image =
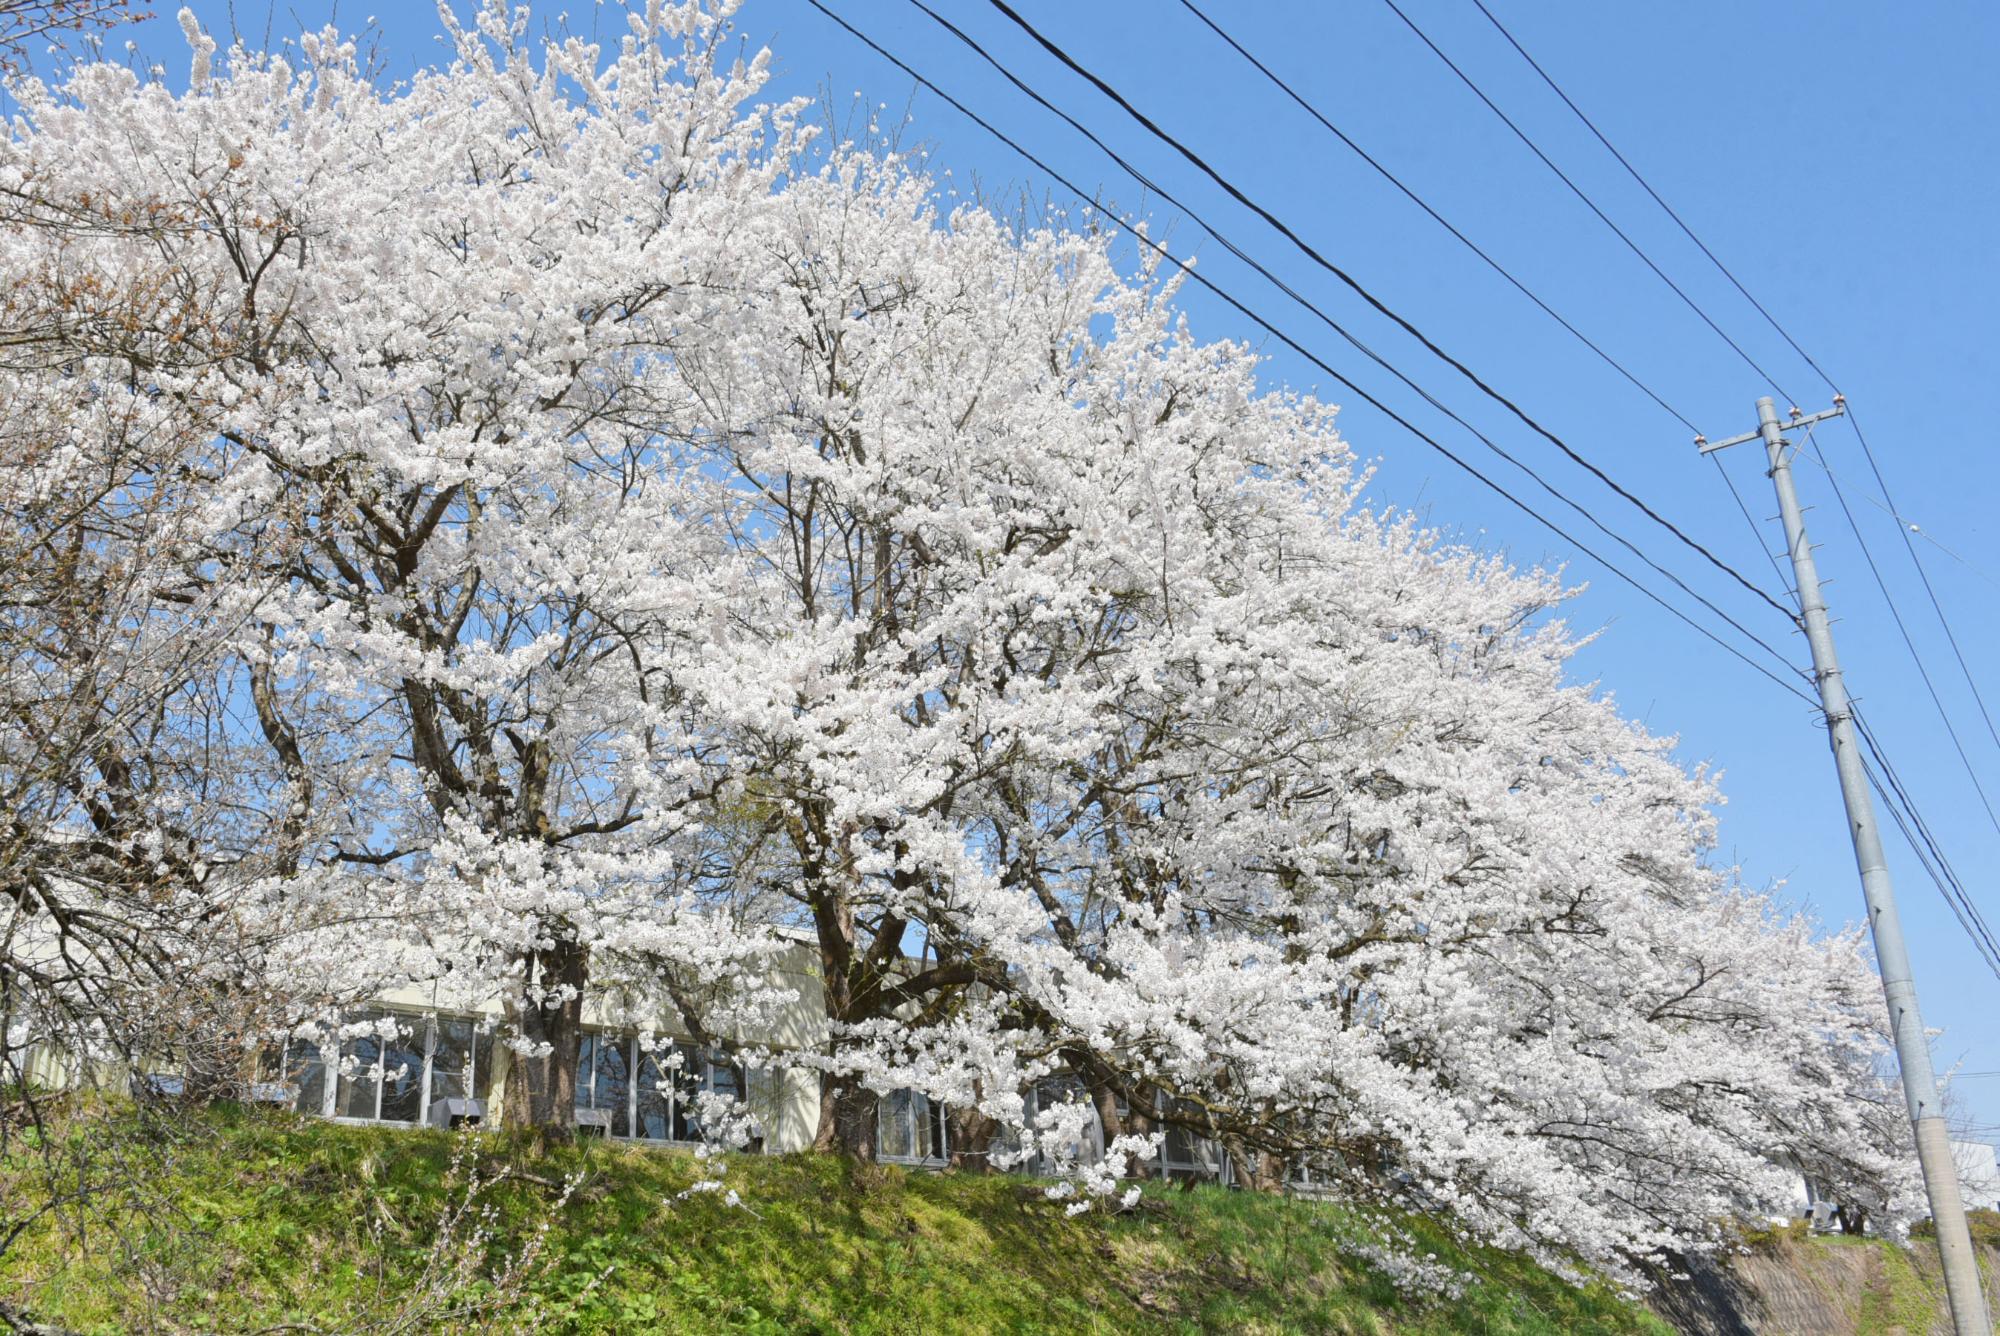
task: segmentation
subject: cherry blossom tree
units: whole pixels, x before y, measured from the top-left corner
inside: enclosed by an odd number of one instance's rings
[[[1367,480],[1318,399],[1265,387],[1251,349],[1194,337],[1168,266],[1125,254],[1086,216],[1007,223],[975,204],[947,210],[921,165],[878,146],[816,143],[797,104],[759,104],[769,57],[729,51],[731,7],[654,2],[613,46],[526,40],[526,16],[487,6],[444,66],[384,88],[335,33],[307,35],[294,57],[216,49],[191,18],[187,91],[89,64],[54,91],[30,84],[0,164],[0,259],[12,278],[5,372],[22,450],[64,461],[71,438],[144,441],[147,459],[105,490],[163,534],[83,545],[146,614],[92,605],[129,659],[161,635],[219,718],[218,817],[190,836],[189,866],[224,847],[260,922],[294,928],[267,968],[324,995],[362,986],[350,922],[379,924],[369,967],[506,999],[509,1121],[554,1130],[569,1123],[583,994],[629,984],[682,999],[689,1025],[751,1019],[780,1000],[762,968],[783,928],[811,934],[824,1002],[824,1044],[785,1058],[821,1075],[821,1147],[872,1158],[878,1096],[911,1086],[954,1108],[971,1158],[1063,1157],[1093,1121],[1110,1151],[1080,1195],[1116,1195],[1168,1127],[1222,1143],[1246,1185],[1275,1189],[1303,1170],[1329,1191],[1441,1213],[1472,1236],[1619,1271],[1783,1199],[1788,1164],[1852,1183],[1893,1220],[1915,1181],[1879,1117],[1882,1043],[1856,938],[1815,933],[1712,865],[1714,783],[1570,676],[1560,573],[1516,570],[1361,503]],[[87,712],[128,734],[147,717],[134,700],[101,693]],[[81,822],[51,808],[16,824],[41,849]],[[181,724],[146,764],[169,774],[194,734]],[[1026,1100],[1050,1076],[1078,1097]]]

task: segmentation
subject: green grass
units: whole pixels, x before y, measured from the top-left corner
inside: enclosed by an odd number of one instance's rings
[[[504,1300],[504,1312],[423,1320],[410,1329],[492,1330],[509,1324],[550,1332],[991,1332],[1666,1333],[1656,1318],[1599,1287],[1576,1289],[1517,1256],[1459,1249],[1428,1221],[1403,1221],[1422,1249],[1475,1278],[1458,1298],[1412,1299],[1339,1244],[1368,1230],[1361,1218],[1331,1205],[1205,1188],[1151,1190],[1137,1211],[1068,1217],[1033,1184],[1015,1178],[860,1169],[826,1156],[730,1157],[724,1176],[744,1204],[733,1208],[711,1191],[680,1197],[708,1168],[691,1155],[600,1143],[536,1151],[499,1133],[460,1138],[491,1183],[476,1200],[493,1211],[491,1239],[464,1253],[472,1267],[460,1294]],[[83,1119],[68,1132],[145,1161],[143,1201],[98,1200],[89,1212],[42,1220],[0,1259],[0,1294],[36,1319],[80,1331],[386,1330],[423,1290],[442,1221],[464,1192],[452,1184],[452,1135],[346,1127],[260,1111],[216,1109],[176,1132],[143,1140],[123,1112]],[[549,1226],[540,1253],[515,1283],[494,1282],[541,1222]],[[20,1159],[0,1176],[9,1215],[32,1189]],[[584,1181],[557,1210],[558,1182],[574,1174]]]

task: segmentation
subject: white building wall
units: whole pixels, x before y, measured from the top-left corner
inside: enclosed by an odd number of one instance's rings
[[[1951,1141],[1951,1151],[1960,1181],[1963,1200],[1968,1209],[2000,1210],[2000,1160],[1993,1145],[1968,1141]]]

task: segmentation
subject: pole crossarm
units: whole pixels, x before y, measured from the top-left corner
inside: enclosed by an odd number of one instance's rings
[[[1780,425],[1784,429],[1796,429],[1844,415],[1846,411],[1843,397],[1836,395],[1833,407],[1806,415],[1795,407],[1790,410],[1787,420]],[[1700,435],[1695,438],[1695,444],[1699,453],[1706,455],[1737,445],[1764,439],[1764,432],[1762,428],[1719,441],[1710,442]]]

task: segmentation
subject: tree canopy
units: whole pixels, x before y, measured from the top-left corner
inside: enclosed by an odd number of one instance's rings
[[[1435,1209],[1478,1238],[1607,1267],[1712,1239],[1724,1218],[1781,1204],[1799,1165],[1894,1216],[1915,1190],[1877,1067],[1885,1048],[1860,939],[1796,920],[1711,860],[1716,783],[1569,675],[1559,573],[1518,569],[1360,501],[1366,480],[1325,402],[1264,386],[1250,347],[1198,339],[1175,305],[1176,274],[1075,216],[1009,222],[977,203],[947,209],[919,160],[814,134],[805,104],[760,102],[769,56],[728,57],[730,6],[651,0],[615,45],[529,41],[525,17],[488,5],[445,65],[388,87],[330,30],[281,53],[216,48],[185,15],[195,62],[185,93],[112,64],[78,64],[53,88],[28,81],[0,158],[0,504],[9,577],[0,637],[0,777],[9,811],[0,878],[19,921],[4,968],[15,1012],[142,1049],[144,1003],[199,977],[218,1016],[260,997],[288,1023],[401,976],[504,997],[522,1079],[506,1085],[510,1121],[568,1120],[582,995],[618,982],[664,989],[703,1027],[778,1003],[765,966],[786,931],[811,935],[825,992],[826,1044],[785,1058],[821,1074],[823,1146],[872,1155],[877,1092],[915,1086],[964,1114],[997,1163],[1104,1123],[1113,1156],[1080,1183],[1113,1194],[1122,1157],[1172,1126],[1219,1139],[1268,1187],[1304,1166],[1333,1191]],[[1059,1073],[1080,1093],[1027,1112],[1023,1092]]]

